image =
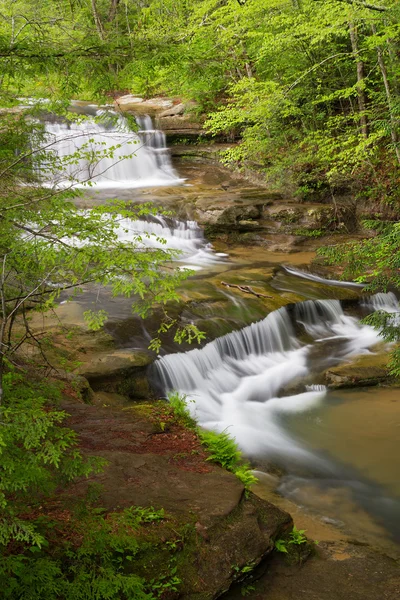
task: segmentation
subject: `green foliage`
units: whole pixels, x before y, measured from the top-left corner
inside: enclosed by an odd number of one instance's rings
[[[326,231],[322,229],[313,229],[299,228],[295,230],[294,231],[295,235],[298,235],[306,237],[315,238],[321,237],[325,235]]]
[[[289,544],[299,545],[307,543],[307,539],[305,535],[305,530],[298,530],[295,525],[289,535]]]
[[[247,574],[251,573],[254,569],[254,563],[250,563],[241,567],[237,565],[232,565],[232,569],[236,575],[237,576],[247,575]]]
[[[202,442],[207,448],[210,455],[207,460],[218,463],[225,469],[235,472],[239,464],[241,457],[241,453],[234,439],[230,437],[227,432],[218,433],[213,431],[207,431],[205,430],[200,432],[200,438]]]
[[[40,548],[46,540],[32,523],[20,517],[19,514],[34,497],[38,501],[55,490],[57,486],[73,479],[78,476],[86,476],[101,469],[105,462],[98,459],[84,459],[76,447],[76,434],[68,428],[60,426],[66,415],[50,405],[59,399],[59,390],[54,384],[29,382],[21,376],[11,372],[3,377],[4,401],[0,409],[0,454],[2,467],[0,481],[0,548],[5,546],[11,541],[27,543]]]
[[[87,324],[89,329],[93,331],[97,331],[101,329],[107,320],[108,316],[107,312],[104,310],[100,310],[95,312],[91,310],[83,312],[83,316]]]
[[[153,338],[149,344],[149,348],[158,354],[162,344],[161,336],[169,331],[170,329],[175,328],[174,337],[174,342],[181,344],[184,342],[191,343],[195,341],[199,343],[206,338],[205,332],[200,331],[194,324],[188,324],[181,326],[177,325],[178,321],[176,319],[172,319],[168,317],[161,324],[158,330],[158,336]],[[192,272],[185,269],[187,277]]]
[[[259,481],[251,472],[250,466],[242,461],[242,454],[237,445],[235,440],[229,436],[227,432],[218,433],[213,431],[199,430],[199,436],[202,443],[211,455],[206,459],[219,464],[226,469],[234,473],[240,479],[244,486],[247,493],[252,485]]]
[[[283,553],[288,554],[290,545],[296,546],[300,546],[308,542],[307,538],[305,535],[305,530],[298,530],[295,525],[292,530],[289,534],[287,539],[281,539],[275,540],[274,546],[277,551]]]
[[[164,572],[160,573],[158,577],[147,580],[136,572],[135,562],[143,552],[151,551],[151,544],[141,539],[148,524],[156,524],[164,519],[164,511],[151,508],[131,507],[120,512],[106,514],[103,509],[88,509],[69,525],[59,524],[64,534],[56,545],[32,552],[32,547],[19,554],[5,554],[0,561],[0,582],[4,590],[6,600],[74,600],[118,600],[122,598],[141,600],[154,600],[171,591],[178,591],[180,580],[177,575],[175,566],[168,564]],[[48,523],[49,533],[53,530],[50,522]]]
[[[276,540],[275,541],[274,546],[277,551],[283,553],[288,553],[286,540],[280,539]]]
[[[244,597],[251,595],[255,590],[256,589],[255,586],[254,586],[250,584],[246,584],[241,586],[241,596]]]
[[[191,415],[188,408],[187,403],[187,396],[180,394],[177,392],[170,392],[168,395],[168,400],[175,416],[184,426],[190,429],[196,429],[196,421]]]

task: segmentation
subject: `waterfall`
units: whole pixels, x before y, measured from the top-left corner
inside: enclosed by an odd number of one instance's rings
[[[378,293],[364,299],[363,305],[373,310],[381,310],[390,313],[396,312],[400,312],[400,305],[398,300],[396,296],[392,291],[387,293]]]
[[[127,218],[121,218],[117,232],[119,239],[124,242],[140,239],[139,245],[158,248],[166,247],[173,250],[179,250],[179,255],[175,258],[193,270],[198,270],[221,262],[226,254],[213,252],[212,246],[205,238],[202,230],[195,221],[182,221],[157,215],[145,220],[134,220]]]
[[[81,121],[63,122],[45,122],[48,150],[53,158],[38,167],[41,178],[48,181],[48,185],[67,186],[96,186],[100,188],[127,188],[174,185],[182,182],[172,165],[163,133],[154,129],[150,117],[138,117],[139,131],[136,133],[130,130],[127,120],[122,116],[111,111],[95,110],[95,117],[87,117]],[[51,168],[55,159],[56,169]]]
[[[279,415],[308,410],[323,400],[326,393],[325,386],[309,384],[310,370],[308,359],[311,349],[322,341],[327,341],[334,360],[341,361],[352,355],[369,352],[369,348],[380,341],[379,332],[368,326],[360,324],[356,318],[344,314],[339,300],[316,300],[297,304],[291,316],[290,311],[284,307],[272,312],[263,320],[214,340],[201,349],[195,349],[158,358],[153,365],[153,377],[165,393],[171,390],[177,390],[187,396],[189,409],[201,426],[218,431],[228,430],[247,455],[263,455],[278,461],[285,460],[315,463],[317,459],[286,434],[280,424]],[[307,345],[301,344],[296,337],[292,323],[292,318],[302,324],[314,341]],[[293,394],[292,389],[305,390]],[[337,340],[331,346],[329,340]]]
[[[157,215],[150,216],[146,219],[133,219],[120,215],[116,219],[116,225],[115,232],[119,241],[129,246],[131,243],[136,249],[151,248],[166,248],[173,251],[173,260],[183,263],[182,268],[188,268],[195,271],[222,263],[228,255],[224,253],[215,253],[211,244],[205,238],[202,230],[195,221],[180,221],[176,219]],[[78,231],[74,236],[61,238],[63,242],[79,247],[84,246],[88,242],[81,237]],[[90,209],[79,212],[83,215],[90,213]],[[102,218],[106,220],[110,217],[106,212]],[[33,222],[31,226],[35,228]]]

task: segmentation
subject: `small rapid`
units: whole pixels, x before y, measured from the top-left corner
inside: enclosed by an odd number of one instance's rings
[[[139,219],[131,218],[117,214],[115,221],[115,233],[118,241],[129,247],[130,245],[136,252],[148,248],[166,249],[172,252],[172,260],[183,264],[179,268],[196,271],[223,263],[228,256],[227,254],[214,252],[212,244],[205,238],[202,230],[196,221],[183,221],[173,218],[160,215],[153,215]],[[62,238],[62,242],[78,247],[85,245],[87,240],[82,239],[78,231],[75,235]],[[90,214],[90,210],[86,211],[81,211],[81,215]],[[104,221],[110,216],[105,212]]]

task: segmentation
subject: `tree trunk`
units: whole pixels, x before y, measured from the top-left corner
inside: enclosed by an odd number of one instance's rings
[[[105,34],[102,22],[101,21],[100,16],[97,9],[96,0],[91,0],[92,11],[94,20],[99,37],[101,41],[105,41]]]
[[[392,107],[392,97],[389,83],[388,79],[386,66],[383,57],[382,47],[378,46],[376,47],[377,52],[378,62],[382,77],[385,89],[390,118],[390,123],[391,137],[394,147],[397,160],[400,166],[400,150],[398,146],[399,141],[397,131],[397,124],[393,114]],[[371,23],[371,28],[373,35],[377,35],[376,27],[375,24]]]
[[[108,17],[108,22],[112,22],[115,18],[120,1],[121,0],[111,0],[111,2]]]
[[[368,122],[366,114],[366,100],[364,88],[364,63],[359,57],[358,40],[357,31],[353,22],[349,22],[349,28],[350,38],[353,54],[356,61],[357,73],[357,94],[360,116],[360,123],[362,135],[366,138],[368,138]]]

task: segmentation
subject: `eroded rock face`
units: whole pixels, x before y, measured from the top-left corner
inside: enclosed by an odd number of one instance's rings
[[[89,382],[94,391],[101,390],[109,392],[115,392],[131,399],[141,399],[151,397],[151,391],[146,377],[147,366],[153,361],[154,357],[152,353],[144,350],[119,349],[115,350],[89,355],[87,361],[80,366],[79,370],[79,374],[85,377]]]

